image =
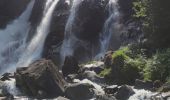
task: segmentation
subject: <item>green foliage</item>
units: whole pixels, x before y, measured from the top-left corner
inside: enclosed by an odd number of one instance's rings
[[[121,47],[121,48],[113,53],[112,58],[114,59],[121,56],[122,57],[125,59],[126,59],[130,58],[127,56],[128,51],[129,53],[129,48],[127,47]]]
[[[147,0],[138,0],[135,2],[133,2],[133,9],[135,12],[135,13],[134,17],[139,18],[143,18],[147,16]]]
[[[135,78],[136,79],[141,77],[141,74],[140,73],[145,66],[146,64],[146,62],[143,57],[138,55],[138,56],[133,55],[133,50],[131,50],[130,46],[125,46],[127,47],[123,47],[116,51],[114,53],[112,56],[112,65],[108,68],[101,72],[100,75],[101,75],[108,78],[110,82],[111,80],[117,83],[118,84],[131,84],[135,82]]]
[[[144,74],[145,80],[152,80],[154,81],[155,80],[160,80],[164,82],[168,80],[170,76],[170,49],[166,49],[168,50],[163,50],[159,51],[154,55],[152,59],[148,60],[147,65],[147,66],[144,71],[146,73]]]
[[[104,77],[111,74],[111,68],[106,68],[102,71],[101,72],[99,75],[99,76]]]

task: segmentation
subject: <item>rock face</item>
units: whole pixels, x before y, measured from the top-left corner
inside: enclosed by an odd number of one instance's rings
[[[91,99],[94,95],[94,93],[92,89],[92,86],[88,84],[84,83],[85,84],[79,83],[75,83],[77,84],[74,84],[67,86],[65,92],[66,96],[72,100],[86,100]]]
[[[25,9],[30,0],[0,0],[0,28],[5,28],[6,25],[11,21],[18,17]]]
[[[123,23],[124,23],[130,19],[134,13],[134,10],[132,9],[133,7],[133,1],[136,1],[134,0],[118,0],[118,3],[120,7],[119,11],[120,9],[121,13],[122,15],[123,13],[123,17],[122,20],[123,18]]]
[[[70,74],[74,74],[78,73],[79,68],[77,60],[72,56],[68,56],[65,58],[64,65],[62,67],[62,72],[64,76],[66,76]]]
[[[61,96],[63,95],[64,87],[64,86],[66,83],[63,78],[56,66],[51,62],[53,61],[47,60],[39,60],[41,61],[37,61],[29,66],[28,68],[18,68],[15,75],[16,81],[16,85],[29,95],[30,95],[41,98],[48,97],[52,97]]]
[[[47,37],[44,48],[44,52],[43,53],[46,58],[54,60],[56,62],[57,60],[55,59],[60,59],[56,57],[60,55],[59,54],[58,51],[53,50],[56,49],[61,45],[61,44],[64,38],[65,27],[67,22],[68,17],[69,17],[71,5],[71,0],[60,0],[57,5],[53,14],[53,16],[51,24],[50,31]],[[53,53],[55,54],[52,54]]]
[[[102,29],[105,19],[106,15],[105,17],[105,9],[107,2],[107,0],[103,1],[104,0],[83,0],[79,6],[77,13],[77,15],[76,19],[79,19],[77,20],[76,20],[73,27],[74,27],[74,30],[73,30],[76,35],[79,39],[86,40],[94,40],[96,36],[97,37],[98,37],[100,32],[102,31]]]

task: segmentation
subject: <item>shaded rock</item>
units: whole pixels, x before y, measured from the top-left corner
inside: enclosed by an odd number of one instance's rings
[[[163,92],[169,92],[170,90],[170,83],[166,83],[164,84],[160,87],[160,91]]]
[[[70,74],[74,74],[78,73],[79,68],[78,63],[79,62],[75,59],[76,58],[72,56],[68,56],[65,58],[64,65],[62,67],[62,72],[64,76],[66,76]]]
[[[160,80],[156,80],[155,82],[154,80],[153,86],[154,88],[158,88],[162,86],[163,85],[161,81]]]
[[[58,69],[57,66],[54,65],[52,61],[43,59],[35,62],[28,67],[26,68],[18,68],[15,75],[16,81],[16,83],[17,87],[21,88],[24,92],[31,96],[34,96],[39,98],[50,97],[54,97],[63,95],[64,87],[64,86],[66,83],[61,74],[60,74]]]
[[[5,75],[4,73],[0,79],[2,81],[10,80],[11,73],[5,73]]]
[[[56,99],[58,100],[71,100],[64,97],[61,97],[61,96]]]
[[[91,40],[94,41],[96,37],[97,39],[99,35],[99,34],[102,30],[103,25],[105,20],[105,8],[108,1],[106,0],[102,1],[104,0],[83,0],[80,4],[78,8],[77,13],[76,19],[77,19],[79,20],[75,20],[75,22],[73,26],[74,27],[73,29],[75,30],[73,30],[76,36],[80,39],[85,40],[89,40],[87,41]]]
[[[53,16],[51,24],[50,31],[46,39],[45,45],[44,48],[43,55],[45,58],[52,59],[56,64],[60,64],[59,60],[60,58],[58,57],[60,57],[59,53],[60,49],[59,47],[60,47],[64,38],[65,31],[65,27],[70,13],[70,9],[72,4],[72,0],[59,0],[58,4],[57,4],[55,9],[53,13]]]
[[[104,59],[104,64],[107,66],[111,66],[112,64],[112,56],[114,52],[113,51],[109,51],[105,54]]]
[[[22,14],[22,13],[25,9],[30,0],[0,0],[0,28],[5,28],[5,27],[8,23],[16,18]]]
[[[118,3],[120,7],[119,9],[121,12],[123,18],[122,19],[123,24],[124,23],[130,19],[131,19],[133,14],[135,13],[133,9],[133,2],[136,0],[125,0],[127,1],[123,0],[119,0]]]
[[[108,94],[113,94],[117,92],[118,90],[118,86],[116,85],[111,85],[113,86],[108,86],[104,88],[105,93]]]
[[[89,85],[91,84],[83,83],[78,83],[69,85],[65,88],[65,92],[66,96],[72,100],[84,100],[91,99],[94,95],[93,86]]]
[[[75,79],[79,79],[83,78],[79,75],[77,74],[69,74],[66,78],[66,79],[69,83],[73,83],[73,80]]]
[[[121,86],[115,96],[118,100],[127,100],[131,95],[135,94],[135,93],[131,87],[126,85],[122,85],[124,86]]]
[[[84,71],[86,72],[82,73],[82,77],[83,79],[87,79],[92,81],[95,82],[100,83],[104,82],[104,78],[99,77],[94,71]]]
[[[92,62],[91,64],[87,64],[83,66],[82,66],[81,70],[84,71],[93,71],[97,74],[99,74],[103,69],[104,71],[104,62],[96,61]]]
[[[101,95],[97,96],[95,100],[117,100],[115,97],[107,95]]]
[[[153,82],[149,81],[144,81],[136,79],[135,82],[135,88],[138,89],[144,89],[149,90],[153,88]]]

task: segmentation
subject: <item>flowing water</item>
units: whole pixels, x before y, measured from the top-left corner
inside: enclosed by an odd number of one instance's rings
[[[18,62],[19,57],[20,57],[22,52],[24,52],[24,49],[26,45],[26,40],[30,26],[29,21],[28,21],[32,11],[33,5],[35,1],[33,0],[28,4],[28,5],[26,9],[22,14],[22,15],[12,22],[8,24],[6,28],[4,30],[0,30],[0,45],[2,48],[0,50],[0,75],[3,72],[9,71],[15,67],[17,62]]]
[[[118,33],[119,27],[119,22],[120,14],[118,8],[117,0],[110,0],[108,4],[107,5],[106,9],[108,10],[109,16],[106,20],[104,24],[103,31],[101,35],[100,36],[100,51],[98,55],[97,54],[96,58],[100,58],[100,57],[104,56],[104,55],[109,48],[111,42],[112,47],[115,48],[119,43],[119,37]],[[111,40],[113,40],[114,37],[114,41],[112,43]]]
[[[42,53],[45,40],[49,32],[50,24],[52,18],[53,12],[59,0],[47,0],[44,10],[43,17],[41,22],[36,31],[36,34],[35,35],[29,44],[17,65],[18,66],[27,67],[29,64],[38,59],[42,57],[41,56]]]
[[[7,25],[6,29],[2,30],[0,30],[0,46],[4,48],[0,50],[0,74],[1,74],[8,71],[9,72],[13,71],[17,68],[15,67],[26,67],[31,63],[36,60],[40,58],[42,53],[45,40],[49,32],[50,24],[52,18],[53,12],[59,0],[47,0],[45,6],[42,19],[39,26],[37,28],[35,36],[33,36],[32,40],[28,43],[26,42],[28,33],[29,33],[30,26],[29,20],[32,10],[35,0],[31,0],[31,1],[22,15],[11,23]]]
[[[72,7],[70,11],[70,13],[65,29],[65,35],[64,39],[60,52],[61,57],[61,61],[64,61],[65,57],[71,55],[73,55],[74,50],[76,42],[80,41],[79,39],[74,36],[74,32],[73,29],[74,23],[76,19],[76,13],[78,9],[79,5],[81,2],[81,0],[74,0],[73,3]]]

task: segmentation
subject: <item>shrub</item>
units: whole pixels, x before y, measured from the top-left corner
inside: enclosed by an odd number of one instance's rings
[[[145,80],[154,80],[152,81],[156,80],[160,80],[164,82],[170,78],[168,78],[170,75],[170,49],[166,49],[168,50],[163,50],[159,51],[154,55],[152,59],[148,60],[147,65],[145,66],[147,66],[144,71],[145,71],[144,78],[145,76]]]

